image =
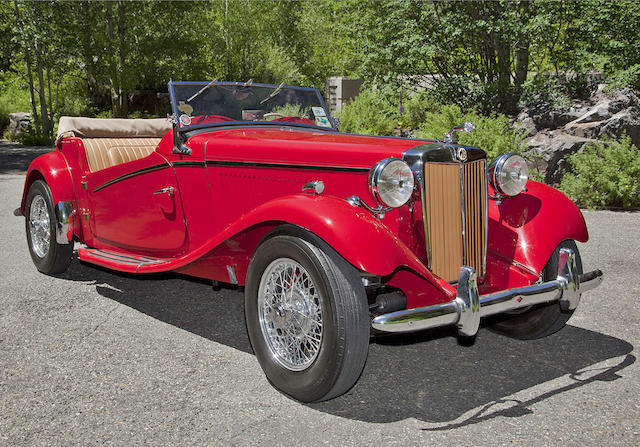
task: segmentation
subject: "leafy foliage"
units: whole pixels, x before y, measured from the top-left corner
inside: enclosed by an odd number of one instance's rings
[[[340,119],[340,130],[345,132],[361,134],[376,135],[390,135],[396,125],[397,116],[397,112],[389,102],[379,95],[371,91],[363,91],[352,101],[343,107],[339,117]]]
[[[310,109],[303,107],[300,104],[288,103],[283,105],[274,107],[269,113],[275,113],[283,115],[285,117],[301,117],[310,118]]]
[[[573,200],[581,206],[591,208],[614,207],[640,207],[640,149],[633,145],[627,135],[620,139],[601,143],[591,143],[586,146],[583,151],[572,155],[569,160],[573,172],[565,174],[559,188]]]

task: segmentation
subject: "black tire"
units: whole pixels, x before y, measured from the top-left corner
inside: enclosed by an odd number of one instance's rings
[[[255,354],[268,379],[274,387],[297,400],[305,402],[315,402],[331,399],[348,391],[357,381],[364,367],[368,351],[370,322],[366,294],[357,270],[348,263],[324,242],[309,234],[297,232],[296,236],[278,234],[264,241],[256,250],[249,265],[245,290],[245,314],[248,333]],[[269,312],[260,310],[259,297],[260,286],[264,276],[264,284],[271,284],[268,279],[277,277],[268,274],[270,268],[276,268],[283,260],[292,260],[304,269],[294,270],[296,277],[311,278],[311,291],[314,303],[321,303],[321,334],[318,346],[304,352],[315,352],[315,358],[307,360],[310,364],[296,365],[301,370],[295,370],[284,364],[292,348],[286,347],[283,356],[279,354],[268,332],[292,339],[286,328],[276,328],[276,322],[265,322],[267,315],[276,315],[282,325],[296,326],[282,321],[295,320],[295,311],[283,310],[285,305]],[[293,287],[284,290],[282,297],[291,292],[290,298],[293,302]],[[263,304],[269,301],[268,294],[264,293]]]
[[[528,340],[542,338],[552,334],[563,328],[573,313],[573,310],[562,310],[558,302],[554,302],[537,306],[526,312],[512,316],[506,315],[497,316],[499,320],[488,328],[497,333],[517,339]],[[542,272],[542,280],[547,281],[555,279],[558,271],[559,249],[568,248],[574,251],[577,270],[579,274],[583,273],[581,258],[575,240],[565,240],[557,246]]]
[[[70,263],[73,250],[73,240],[67,244],[59,244],[56,240],[56,232],[57,222],[51,193],[47,184],[43,181],[37,180],[31,186],[28,193],[25,210],[25,228],[29,251],[32,259],[37,269],[41,272],[50,275],[54,275],[64,272],[68,267]],[[48,240],[39,245],[31,238],[37,238],[35,226],[31,224],[31,211],[34,203],[41,204],[42,198],[48,214],[49,234]]]

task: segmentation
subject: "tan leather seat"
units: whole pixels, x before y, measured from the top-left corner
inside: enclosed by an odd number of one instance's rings
[[[90,171],[93,172],[123,163],[129,162],[146,157],[152,153],[160,142],[161,138],[84,138],[82,139]]]

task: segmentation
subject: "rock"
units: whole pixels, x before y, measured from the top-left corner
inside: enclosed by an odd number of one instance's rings
[[[631,139],[632,143],[638,147],[640,147],[640,111],[629,108],[618,113],[611,117],[600,129],[598,136],[601,138],[606,136],[618,138],[625,134],[627,134]]]
[[[524,132],[525,136],[529,137],[535,135],[538,130],[534,121],[526,112],[523,112],[518,115],[516,122],[516,127]]]
[[[640,148],[640,99],[637,93],[628,88],[612,91],[608,91],[605,84],[600,84],[588,99],[573,101],[569,106],[554,110],[547,104],[523,109],[517,119],[516,126],[526,132],[529,152],[533,155],[532,166],[538,169],[544,176],[547,183],[558,184],[568,166],[566,159],[569,155],[578,151],[587,143],[608,138],[618,138],[626,133],[634,144]]]
[[[19,112],[15,113],[9,113],[9,130],[11,134],[15,136],[20,134],[26,131],[30,128],[31,124],[31,118],[30,113],[24,112]]]
[[[555,130],[537,134],[526,141],[529,149],[529,153],[533,155],[531,162],[532,166],[540,172],[544,174],[544,181],[548,184],[558,184],[561,180],[564,173],[568,167],[567,157],[572,154],[582,149],[586,143],[597,141],[593,139],[574,136],[565,133],[560,130]]]
[[[601,121],[607,118],[611,115],[609,111],[609,101],[604,101],[597,104],[581,116],[573,121],[572,123],[589,123],[594,122]]]

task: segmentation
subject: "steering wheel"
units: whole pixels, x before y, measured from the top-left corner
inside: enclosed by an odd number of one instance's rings
[[[273,122],[289,122],[302,124],[306,124],[315,125],[316,123],[309,119],[304,117],[292,116],[283,116],[283,117],[273,120]]]
[[[205,124],[217,122],[234,121],[233,119],[225,116],[219,115],[202,115],[191,118],[191,124]]]
[[[283,118],[286,116],[282,114],[275,112],[269,112],[271,113],[266,113],[262,116],[265,118]]]

